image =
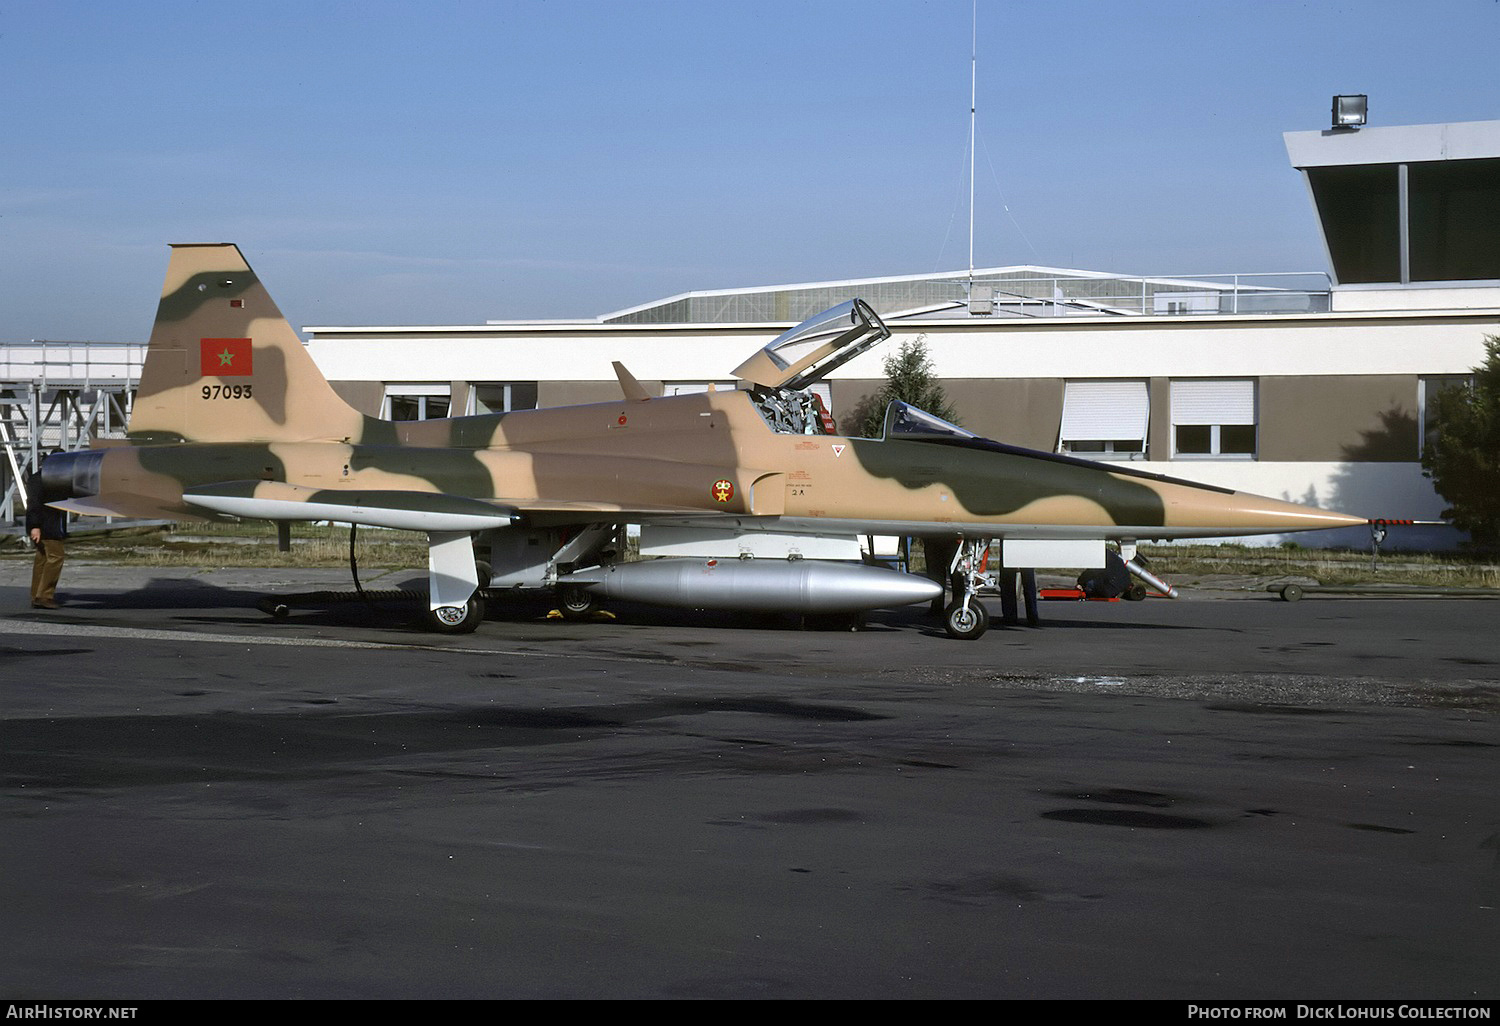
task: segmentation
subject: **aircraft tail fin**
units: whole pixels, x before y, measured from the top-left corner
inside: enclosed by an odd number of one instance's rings
[[[129,427],[130,437],[140,441],[258,441],[361,440],[371,419],[350,407],[335,393],[236,246],[232,244],[174,245]]]

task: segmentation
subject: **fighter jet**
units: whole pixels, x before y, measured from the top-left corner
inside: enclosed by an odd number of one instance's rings
[[[1003,566],[1104,566],[1109,543],[1141,577],[1165,588],[1131,559],[1139,541],[1289,532],[1367,524],[1362,518],[984,439],[908,405],[892,403],[880,439],[839,436],[810,384],[890,336],[890,330],[863,300],[844,303],[779,336],[734,371],[740,388],[668,397],[652,396],[618,363],[622,398],[615,402],[401,423],[365,416],[336,395],[235,244],[174,245],[126,438],[46,459],[41,470],[43,502],[80,514],[191,520],[243,518],[283,523],[321,521],[426,532],[429,546],[429,625],[438,632],[472,632],[484,618],[484,595],[501,589],[556,588],[564,614],[578,618],[609,597],[693,608],[843,613],[932,601],[954,588],[943,618],[949,635],[970,640],[984,633],[989,619],[976,593],[993,569],[984,564],[996,540]],[[956,549],[945,582],[858,560],[798,558],[817,541],[866,535],[934,539]],[[783,540],[783,558],[623,558],[625,525]]]

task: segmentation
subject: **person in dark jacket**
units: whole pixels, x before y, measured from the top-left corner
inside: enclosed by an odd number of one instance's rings
[[[41,501],[42,497],[40,474],[34,471],[29,480],[26,519],[27,532],[36,550],[31,585],[31,603],[33,608],[57,609],[56,588],[65,558],[65,544],[68,533],[66,513],[48,506]]]

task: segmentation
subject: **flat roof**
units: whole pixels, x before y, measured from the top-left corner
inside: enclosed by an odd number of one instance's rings
[[[1284,140],[1292,166],[1299,170],[1311,167],[1409,163],[1432,161],[1500,158],[1500,120],[1425,125],[1365,127],[1284,133]]]

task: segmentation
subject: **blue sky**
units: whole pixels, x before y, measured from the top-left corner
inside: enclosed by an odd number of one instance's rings
[[[947,270],[967,267],[971,0],[586,0],[287,2],[268,0],[0,0],[0,339],[145,339],[172,241],[239,243],[294,325],[472,323],[495,318],[588,316],[690,290]],[[1500,119],[1500,4],[1493,0],[1322,2],[979,0],[976,264],[1030,263],[1147,274],[1310,270],[1324,265],[1303,183],[1288,165],[1281,133],[1326,128],[1333,93],[1369,93],[1371,125]]]

